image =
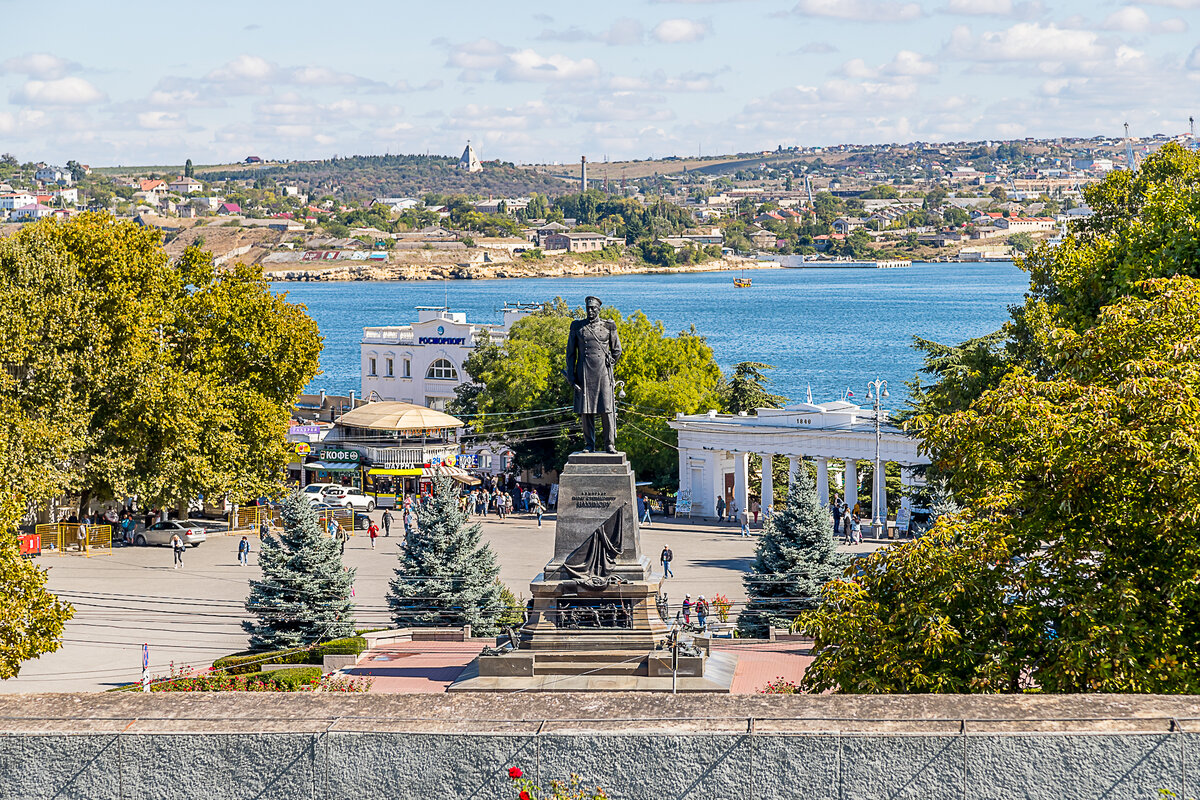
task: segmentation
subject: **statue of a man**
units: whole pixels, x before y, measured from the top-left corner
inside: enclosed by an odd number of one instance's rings
[[[566,354],[566,374],[573,383],[575,412],[580,414],[586,451],[596,452],[595,418],[602,415],[606,453],[615,453],[616,419],[615,383],[613,368],[622,353],[616,323],[599,317],[601,301],[592,295],[585,299],[587,319],[571,322]]]

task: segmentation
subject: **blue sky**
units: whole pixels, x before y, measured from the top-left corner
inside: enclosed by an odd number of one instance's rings
[[[1125,120],[1137,134],[1179,133],[1200,109],[1200,0],[1061,2],[1050,0],[611,0],[601,3],[211,2],[200,4],[0,0],[6,34],[0,47],[0,148],[24,160],[77,161],[94,165],[212,163],[248,156],[302,159],[361,153],[431,152],[457,155],[469,137],[483,158],[533,162],[637,158],[744,151],[784,146],[1120,134]]]

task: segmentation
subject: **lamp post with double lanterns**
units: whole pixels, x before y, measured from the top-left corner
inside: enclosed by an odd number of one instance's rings
[[[886,523],[886,509],[881,509],[881,498],[884,494],[881,489],[884,485],[884,478],[881,473],[880,451],[881,431],[881,402],[883,398],[889,397],[886,380],[868,381],[868,390],[867,399],[874,402],[875,444],[875,454],[873,480],[875,484],[872,490],[872,512],[873,516],[872,525],[873,537],[877,539],[882,538],[884,527]]]

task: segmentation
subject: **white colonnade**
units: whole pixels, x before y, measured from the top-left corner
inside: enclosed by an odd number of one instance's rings
[[[871,497],[887,508],[886,467],[890,461],[901,466],[901,485],[907,488],[913,484],[912,468],[929,462],[920,452],[918,441],[887,421],[881,423],[879,438],[880,469],[874,470],[876,439],[873,412],[842,400],[824,405],[801,403],[781,409],[759,409],[753,414],[728,415],[715,413],[678,416],[669,424],[678,431],[680,491],[690,496],[692,516],[715,517],[717,497],[736,504],[739,511],[750,507],[749,455],[754,452],[762,458],[762,491],[759,498],[764,511],[772,502],[774,483],[771,467],[773,457],[787,457],[789,470],[788,487],[793,484],[798,467],[813,461],[819,502],[827,506],[836,493],[851,509],[858,501],[860,461],[873,472]],[[844,467],[831,473],[830,461],[841,461]],[[869,524],[871,517],[863,510],[864,524]]]

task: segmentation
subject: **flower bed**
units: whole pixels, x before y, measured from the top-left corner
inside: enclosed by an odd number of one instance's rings
[[[307,691],[366,692],[371,684],[371,679],[328,675],[324,677],[320,666],[304,666],[265,673],[233,674],[214,668],[202,672],[188,667],[176,668],[172,665],[170,675],[151,679],[151,692],[303,692]]]

